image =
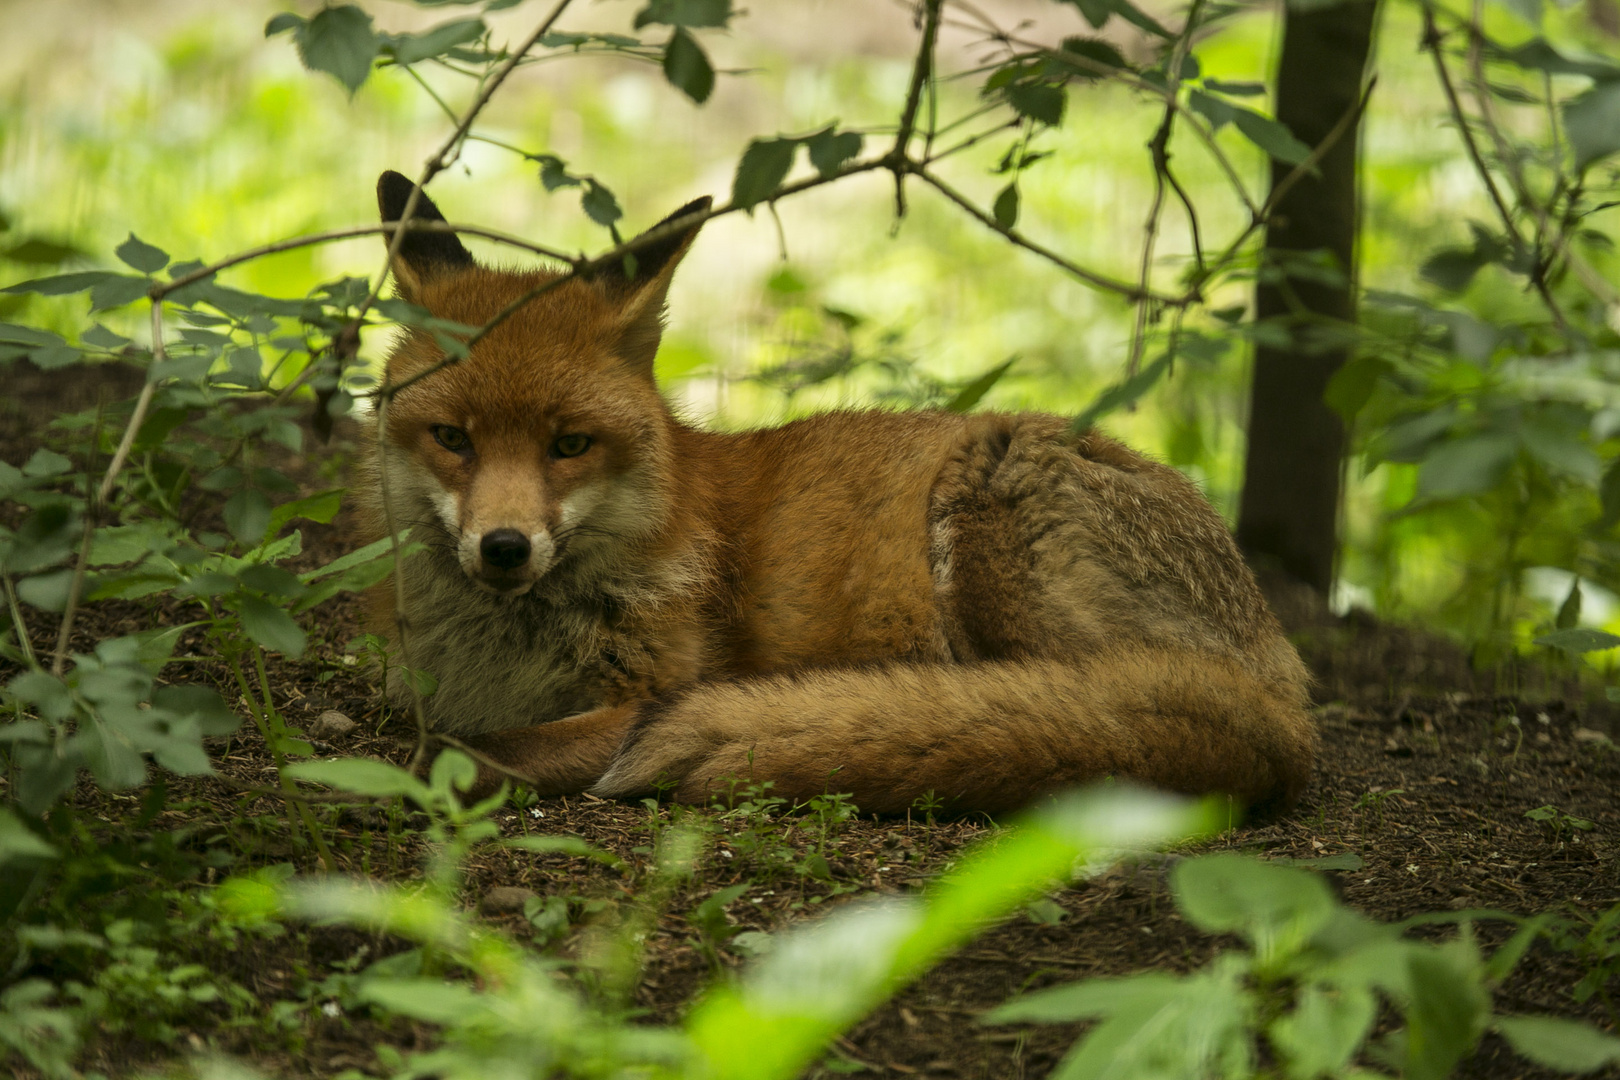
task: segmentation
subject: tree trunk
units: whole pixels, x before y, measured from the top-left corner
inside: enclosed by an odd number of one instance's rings
[[[1256,286],[1257,319],[1285,318],[1293,339],[1288,347],[1258,346],[1251,390],[1247,456],[1237,531],[1237,541],[1254,564],[1271,564],[1326,596],[1332,584],[1345,431],[1340,417],[1322,400],[1327,383],[1348,357],[1346,348],[1310,348],[1309,326],[1323,319],[1354,321],[1355,242],[1358,223],[1356,168],[1359,121],[1343,133],[1320,163],[1320,176],[1304,176],[1280,200],[1265,236],[1266,266],[1287,265],[1288,255],[1325,250],[1333,253],[1346,278],[1339,285],[1295,278]],[[1308,11],[1284,10],[1284,37],[1276,83],[1276,115],[1301,141],[1316,147],[1358,102],[1371,44],[1376,0],[1346,0],[1336,6]],[[1273,189],[1291,172],[1291,166],[1272,161]]]

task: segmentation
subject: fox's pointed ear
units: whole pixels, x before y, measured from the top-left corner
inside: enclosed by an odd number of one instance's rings
[[[474,265],[472,257],[453,232],[408,232],[400,245],[392,268],[400,294],[408,299],[416,298],[422,284],[433,278],[470,268]],[[383,172],[377,184],[378,204],[382,222],[400,221],[414,185],[409,178],[392,170]],[[419,197],[411,220],[446,222],[445,217],[424,191]]]
[[[629,363],[650,373],[663,330],[665,298],[676,267],[694,240],[713,202],[707,195],[687,204],[641,235],[657,237],[637,248],[621,267],[612,267],[598,272],[596,279],[612,301],[619,305],[620,338],[617,351]]]

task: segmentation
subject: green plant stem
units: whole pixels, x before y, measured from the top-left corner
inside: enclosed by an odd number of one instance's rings
[[[275,730],[284,727],[270,702],[262,649],[255,645],[256,666],[267,693],[263,709],[242,668],[239,649],[222,650],[254,721],[271,753],[281,791],[290,797],[283,801],[288,810],[287,819],[296,840],[301,834],[299,825],[308,830],[309,838],[327,872],[335,871],[335,863],[305,802],[298,797],[296,785],[285,773],[285,756],[279,745],[282,732]]]

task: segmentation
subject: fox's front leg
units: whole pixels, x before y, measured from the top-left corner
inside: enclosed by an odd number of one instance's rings
[[[637,703],[601,708],[545,724],[466,737],[465,744],[502,768],[479,760],[477,781],[468,793],[469,799],[479,799],[494,793],[503,781],[520,779],[544,798],[581,792],[592,786],[608,768],[637,712]]]

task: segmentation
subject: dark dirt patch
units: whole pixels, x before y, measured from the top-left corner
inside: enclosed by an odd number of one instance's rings
[[[1235,828],[1207,846],[1274,858],[1357,853],[1362,869],[1330,875],[1345,900],[1376,919],[1395,920],[1425,912],[1481,908],[1595,914],[1620,901],[1620,813],[1614,802],[1620,763],[1610,732],[1610,707],[1547,696],[1485,694],[1453,645],[1364,620],[1315,626],[1301,642],[1321,681],[1323,749],[1316,778],[1300,808],[1281,820]],[[1205,962],[1225,943],[1189,928],[1174,911],[1162,862],[1117,870],[1053,896],[1067,914],[1057,926],[1017,917],[992,930],[841,1039],[837,1052],[876,1075],[1011,1078],[1045,1076],[1076,1037],[1078,1027],[989,1028],[978,1015],[1018,992],[1078,978],[1157,969],[1187,971]],[[717,889],[754,882],[728,913],[741,928],[772,931],[859,894],[914,892],[991,826],[982,821],[860,820],[843,825],[825,846],[830,882],[792,871],[817,841],[813,818],[777,818],[764,852],[751,853],[732,822],[718,820],[698,877],[675,895],[647,942],[647,963],[633,998],[653,1022],[674,1022],[715,973],[687,913]],[[81,1066],[119,1077],[204,1046],[243,1056],[273,1074],[328,1076],[352,1067],[375,1073],[379,1043],[407,1050],[431,1043],[430,1029],[321,1009],[331,999],[309,988],[347,963],[367,963],[403,948],[402,943],[349,930],[295,927],[283,937],[194,946],[198,959],[252,991],[267,1012],[276,1001],[302,1003],[284,1037],[210,1013],[168,1046],[110,1034],[94,1042]],[[220,777],[170,780],[167,808],[139,834],[184,830],[183,847],[229,853],[228,866],[204,873],[203,881],[288,859],[308,869],[314,860],[291,844],[280,801],[264,793],[274,775],[263,741],[249,726],[213,748]],[[333,708],[360,722],[358,730],[316,751],[406,760],[408,724],[384,715],[372,671],[342,649],[363,628],[359,600],[346,596],[318,610],[304,659],[272,658],[271,677],[283,714],[300,727]],[[592,927],[610,924],[631,900],[624,875],[583,859],[484,848],[467,866],[466,903],[472,908],[496,886],[515,886],[570,900],[571,929],[550,946],[567,958],[589,951]],[[651,838],[671,812],[582,796],[507,807],[496,814],[503,833],[575,833],[645,870]],[[424,853],[419,839],[383,808],[318,807],[342,870],[399,880],[416,875]],[[1583,972],[1572,958],[1541,942],[1496,994],[1501,1012],[1560,1014],[1614,1026],[1597,999],[1577,1006],[1570,992]],[[180,602],[97,604],[81,613],[74,644],[194,617]],[[19,417],[42,416],[47,389],[6,385],[10,407],[0,425],[0,458],[20,462],[40,433]],[[124,832],[137,795],[108,795],[84,780],[73,796],[86,821]],[[1541,1076],[1492,1036],[1458,1073],[1483,1080]],[[333,527],[303,525],[308,564],[327,561],[351,545],[341,518]],[[185,641],[186,675],[211,680],[234,701],[219,666]],[[1553,828],[1524,816],[1544,804],[1594,824],[1590,831]],[[54,647],[55,617],[31,611],[31,637],[42,652]],[[533,932],[521,912],[487,917],[520,938]],[[1506,938],[1508,925],[1489,921],[1479,928],[1487,948]],[[746,961],[724,947],[714,963],[729,972]]]

